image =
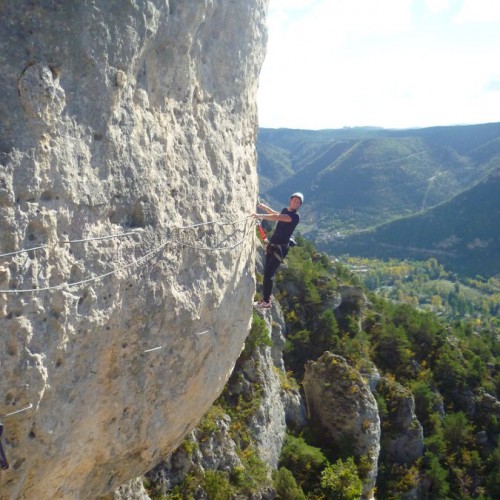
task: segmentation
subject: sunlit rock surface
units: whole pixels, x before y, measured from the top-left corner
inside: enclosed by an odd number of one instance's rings
[[[380,440],[381,430],[377,404],[374,396],[370,390],[369,383],[356,369],[349,365],[343,357],[333,354],[327,351],[317,361],[307,361],[303,384],[310,420],[324,430],[325,441],[340,451],[346,451],[346,447],[350,454],[367,459],[370,466],[364,481],[363,498],[373,498],[373,490],[376,482],[377,466],[380,449]]]
[[[0,3],[0,234],[0,417],[4,427],[4,446],[11,468],[0,472],[0,498],[98,498],[149,469],[181,442],[221,391],[240,352],[249,326],[254,288],[253,268],[254,254],[253,227],[244,217],[253,211],[257,188],[254,144],[257,124],[255,94],[266,41],[265,18],[266,0],[181,2],[164,0],[113,2],[101,0],[32,2],[7,0]],[[208,221],[235,222],[229,225],[211,224],[188,227]],[[37,247],[29,252],[11,253]]]
[[[238,360],[233,373],[224,391],[225,405],[234,403],[234,412],[238,414],[235,422],[233,417],[223,412],[221,407],[213,408],[201,425],[190,434],[189,439],[154,469],[147,474],[146,481],[155,496],[166,496],[171,489],[185,481],[188,474],[199,478],[208,471],[224,472],[230,475],[238,469],[244,470],[246,466],[241,457],[247,455],[253,448],[268,467],[269,479],[273,470],[278,468],[280,455],[286,432],[286,421],[292,420],[296,428],[306,425],[304,407],[297,388],[285,387],[282,382],[284,372],[278,375],[283,365],[283,353],[282,349],[284,345],[282,312],[278,303],[274,302],[272,310],[258,312],[265,322],[266,335],[273,340],[273,345],[247,343],[247,347]],[[269,484],[259,484],[261,489],[253,494],[254,499],[274,498],[273,490]],[[240,400],[245,402],[247,415],[241,415],[236,408]],[[243,424],[248,430],[243,441],[237,429]],[[114,499],[127,499],[122,492],[116,491]]]

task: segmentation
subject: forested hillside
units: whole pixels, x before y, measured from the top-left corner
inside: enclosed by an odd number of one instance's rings
[[[281,275],[280,301],[289,327],[287,365],[301,382],[304,364],[328,350],[345,358],[353,366],[362,371],[373,361],[383,378],[375,390],[382,425],[381,448],[376,498],[400,498],[411,490],[418,491],[416,498],[486,498],[497,498],[500,494],[500,459],[499,432],[500,405],[498,398],[500,387],[500,352],[497,338],[499,326],[491,325],[478,329],[473,318],[444,322],[432,313],[420,311],[409,305],[387,301],[377,294],[368,294],[367,306],[357,309],[338,311],[332,316],[327,297],[342,284],[360,282],[341,264],[332,264],[309,243],[301,240],[301,245],[290,254],[288,269]],[[418,420],[423,427],[425,450],[420,458],[413,461],[395,460],[391,444],[396,438],[405,390],[413,396]],[[309,444],[320,448],[331,461],[348,458],[348,449],[327,449],[325,436],[310,429]],[[357,456],[358,471],[362,474],[363,461]],[[399,446],[410,446],[401,440]]]
[[[425,260],[431,257],[436,258],[450,270],[470,276],[480,275],[490,277],[500,273],[500,167],[476,185],[476,186],[458,195],[450,201],[417,215],[404,218],[379,226],[374,229],[340,237],[334,237],[323,240],[318,246],[332,254],[350,253],[359,256],[402,259],[409,258]]]
[[[497,218],[500,194],[494,173],[500,169],[500,123],[482,125],[403,130],[364,128],[313,131],[260,129],[258,137],[258,165],[262,196],[278,206],[286,202],[290,193],[300,190],[304,192],[306,202],[301,210],[302,218],[301,231],[323,249],[334,253],[357,251],[359,239],[343,239],[351,234],[399,219],[418,214],[423,216],[383,228],[384,241],[374,246],[374,255],[387,255],[380,251],[381,244],[402,247],[400,252],[391,253],[399,257],[437,258],[461,271],[480,272],[491,275],[485,268],[491,256],[498,255],[497,238],[494,223]],[[460,221],[464,239],[457,233],[453,239],[440,238],[439,231]],[[447,208],[432,209],[452,200],[458,195],[464,195]],[[368,256],[372,241],[362,240],[366,251]],[[467,196],[466,192],[486,178],[488,179]],[[357,243],[353,250],[350,243]]]

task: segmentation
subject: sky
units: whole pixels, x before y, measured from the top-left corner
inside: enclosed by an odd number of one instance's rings
[[[404,128],[500,122],[500,0],[269,0],[267,53],[260,76],[258,96],[259,126],[273,128],[318,129],[369,126],[388,128]]]

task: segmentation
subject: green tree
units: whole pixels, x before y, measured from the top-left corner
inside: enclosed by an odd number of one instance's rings
[[[425,474],[430,482],[429,493],[429,498],[433,498],[441,500],[449,499],[448,494],[450,490],[450,486],[448,482],[448,472],[441,464],[438,458],[430,452],[426,452],[424,457],[425,459]]]
[[[247,353],[250,353],[258,347],[261,346],[272,346],[272,341],[270,338],[266,323],[257,313],[253,313],[252,322],[251,328],[249,334],[246,339],[245,344],[245,349]]]
[[[410,373],[411,368],[411,360],[413,356],[412,347],[410,342],[407,337],[405,330],[401,327],[396,327],[391,324],[387,324],[379,329],[377,341],[375,345],[375,361],[380,368],[386,371],[402,375]]]
[[[444,270],[442,265],[439,265],[436,259],[434,258],[430,258],[425,262],[424,267],[427,271],[428,275],[431,279],[437,279],[441,274]]]
[[[460,397],[460,391],[463,389],[467,374],[466,366],[464,366],[464,361],[460,351],[452,347],[448,344],[444,344],[435,354],[435,362],[433,368],[434,377],[441,393],[458,409],[463,403]]]
[[[328,309],[321,313],[318,324],[313,333],[312,336],[313,341],[309,344],[310,352],[307,359],[315,359],[322,355],[327,350],[331,350],[337,343],[339,331],[338,325],[332,310]]]
[[[286,438],[282,451],[280,464],[290,470],[300,486],[301,486],[304,492],[310,492],[318,486],[320,473],[327,463],[327,460],[321,449],[310,445],[301,437],[296,437],[289,434]]]
[[[207,494],[209,499],[225,500],[229,500],[233,493],[233,489],[229,481],[227,474],[221,471],[207,470],[204,477],[203,486]]]
[[[415,411],[418,418],[424,429],[426,436],[434,432],[436,419],[433,417],[436,415],[435,410],[441,399],[437,392],[431,388],[427,382],[421,381],[416,381],[411,388],[415,402]]]
[[[458,452],[463,447],[467,446],[472,439],[473,426],[469,421],[466,415],[462,412],[455,413],[450,413],[445,416],[443,422],[443,435],[448,444],[449,450],[451,452]]]
[[[325,498],[333,500],[357,500],[361,498],[363,487],[362,482],[358,475],[358,472],[352,456],[343,461],[339,458],[333,465],[329,465],[321,472],[321,489],[325,494]]]
[[[280,467],[278,471],[275,473],[274,482],[274,486],[276,490],[276,500],[305,500],[305,495],[301,488],[297,483],[291,471],[284,467]]]
[[[500,442],[488,458],[486,462],[487,474],[487,483],[489,492],[492,498],[500,498]]]

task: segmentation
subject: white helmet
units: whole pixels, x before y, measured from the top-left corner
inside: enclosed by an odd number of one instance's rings
[[[304,199],[304,197],[302,193],[300,192],[295,192],[297,193],[293,193],[290,197],[290,198],[297,197],[301,200],[301,203],[303,203]]]

